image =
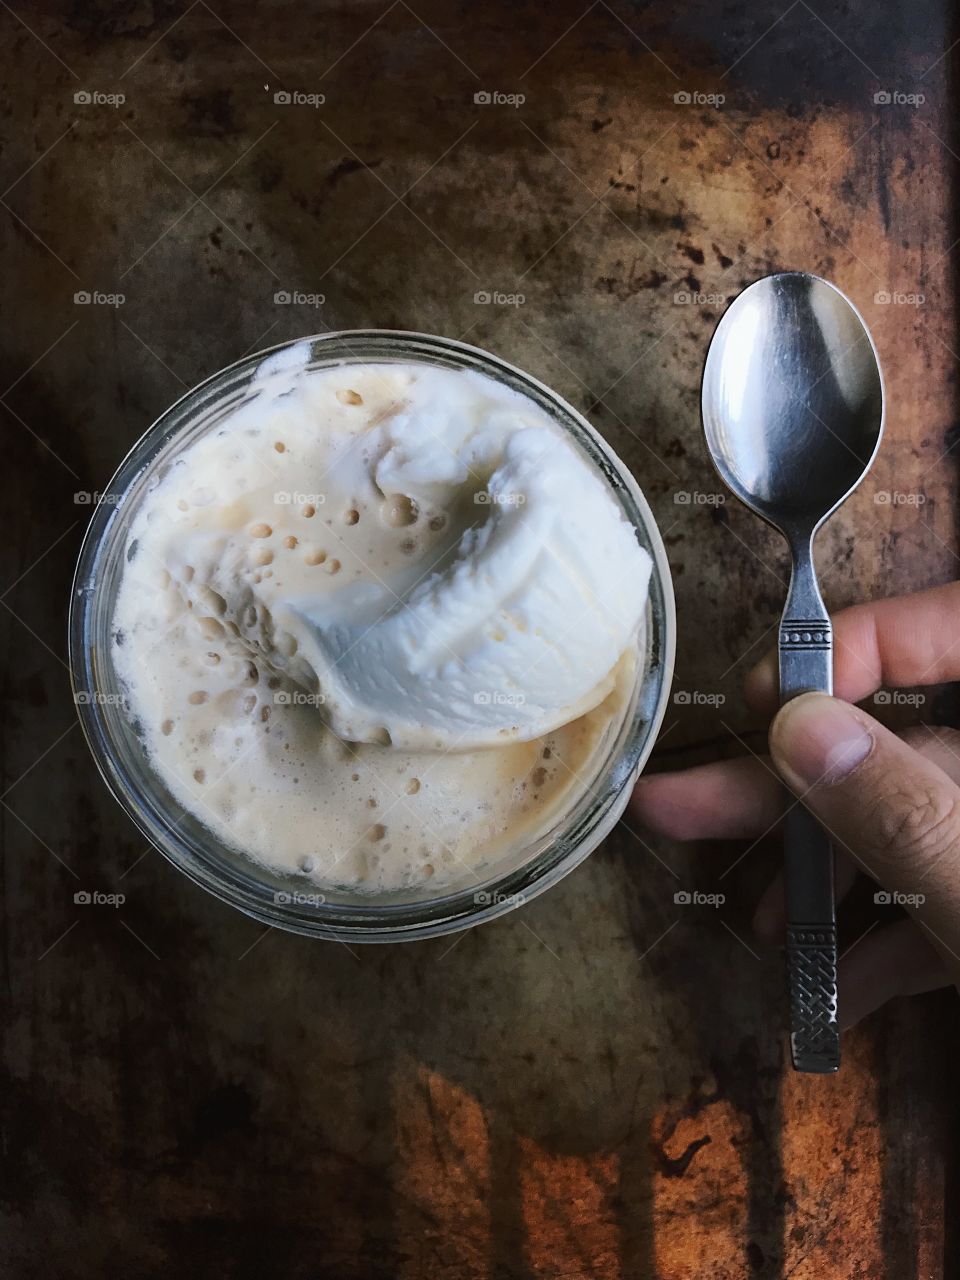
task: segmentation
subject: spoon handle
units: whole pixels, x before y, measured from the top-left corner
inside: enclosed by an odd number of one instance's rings
[[[790,1010],[792,1063],[797,1071],[824,1073],[837,1071],[841,1059],[837,1013],[837,940],[834,891],[833,851],[828,835],[803,805],[789,795],[784,827],[787,928],[786,951]],[[781,704],[808,690],[832,693],[832,629],[817,583],[809,541],[794,553],[794,568],[780,631],[779,647]]]

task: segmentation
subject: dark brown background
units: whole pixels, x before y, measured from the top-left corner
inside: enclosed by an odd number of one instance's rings
[[[820,539],[825,592],[832,608],[955,576],[956,337],[950,28],[947,3],[810,4],[444,3],[25,4],[1,5],[3,417],[4,855],[3,1251],[11,1277],[184,1275],[397,1278],[937,1277],[957,1274],[956,1240],[944,1235],[945,1210],[956,1205],[956,998],[943,994],[886,1009],[846,1038],[839,1077],[797,1078],[785,1067],[780,957],[759,952],[747,924],[776,848],[738,849],[653,846],[626,828],[544,900],[458,939],[354,951],[271,932],[202,894],[143,846],[100,784],[75,723],[65,666],[64,618],[72,567],[89,510],[73,494],[101,489],[125,450],[183,389],[249,350],[321,329],[378,326],[435,331],[483,345],[540,376],[586,412],[637,472],[660,522],[675,574],[680,623],[676,689],[726,695],[724,706],[670,705],[655,767],[764,744],[738,697],[741,675],[772,636],[787,573],[782,546],[743,510],[675,497],[717,492],[698,432],[698,375],[721,302],[677,303],[677,293],[729,296],[767,270],[800,266],[832,277],[863,309],[883,358],[889,396],[888,434],[873,475]],[[722,909],[675,906],[678,887],[727,894]],[[74,905],[78,889],[126,893],[122,908]],[[279,89],[327,95],[323,108],[273,103]],[[323,308],[274,304],[277,290],[325,294]],[[78,290],[125,294],[123,306],[73,304]],[[526,95],[522,107],[474,104],[480,90]],[[126,95],[121,106],[74,104],[77,90]],[[875,104],[877,90],[924,94],[921,106]],[[480,290],[524,294],[521,307],[474,303]],[[673,101],[678,92],[726,95],[721,108]],[[923,305],[875,303],[878,291],[924,294]],[[847,944],[877,918],[868,894]],[[925,497],[923,506],[875,501],[892,490]],[[925,716],[951,714],[946,694]]]

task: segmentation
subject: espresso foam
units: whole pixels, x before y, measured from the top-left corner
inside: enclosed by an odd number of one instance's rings
[[[114,620],[114,660],[152,765],[176,799],[227,844],[275,871],[296,875],[311,884],[377,892],[484,874],[496,861],[550,829],[587,787],[623,718],[636,679],[636,634],[585,711],[535,737],[467,751],[439,738],[413,750],[393,745],[386,726],[380,741],[349,742],[331,730],[323,692],[285,615],[285,601],[309,599],[333,610],[346,587],[362,618],[363,594],[386,582],[401,592],[450,558],[477,515],[472,481],[464,498],[442,454],[420,478],[417,494],[384,492],[373,479],[378,450],[376,430],[410,405],[424,409],[486,397],[487,414],[509,414],[513,431],[529,425],[560,434],[536,406],[484,377],[413,365],[342,366],[296,378],[294,394],[282,384],[200,435],[155,481],[134,516]],[[509,722],[523,690],[491,689],[494,710]]]

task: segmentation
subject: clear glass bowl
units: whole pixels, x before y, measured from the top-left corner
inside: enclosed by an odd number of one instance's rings
[[[263,922],[299,933],[351,942],[414,939],[450,932],[495,918],[547,889],[581,862],[612,829],[652,748],[664,712],[672,677],[675,646],[674,600],[666,553],[650,510],[630,472],[585,419],[550,389],[522,371],[477,348],[438,337],[404,332],[372,330],[330,333],[254,354],[212,376],[169,408],[131,449],[96,506],[79,557],[70,606],[69,649],[74,694],[85,736],[106,784],[146,838],[185,874],[219,898]],[[186,445],[236,409],[250,394],[255,371],[266,357],[303,342],[310,345],[310,369],[361,362],[420,362],[482,372],[532,399],[568,434],[606,479],[615,498],[654,562],[636,686],[623,724],[615,727],[594,776],[553,828],[503,861],[481,883],[388,895],[365,895],[332,889],[318,895],[305,880],[274,874],[225,844],[174,799],[150,763],[126,708],[113,663],[112,621],[133,514],[151,481]]]

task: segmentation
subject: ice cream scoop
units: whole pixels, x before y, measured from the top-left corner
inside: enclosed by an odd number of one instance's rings
[[[610,692],[617,663],[637,633],[646,601],[651,562],[605,490],[569,446],[545,429],[533,427],[510,434],[471,523],[440,567],[403,592],[389,582],[360,584],[314,599],[290,599],[273,612],[298,638],[298,657],[311,665],[333,726],[348,739],[464,749],[536,737],[594,707]]]

